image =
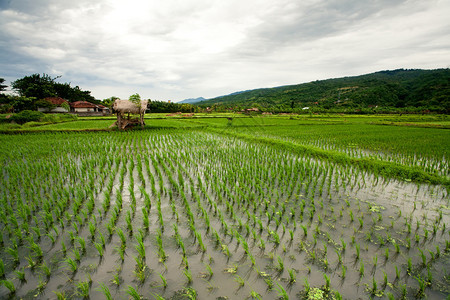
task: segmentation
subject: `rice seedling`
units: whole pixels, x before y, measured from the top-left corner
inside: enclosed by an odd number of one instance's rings
[[[423,298],[425,294],[426,282],[427,281],[423,280],[419,275],[419,277],[415,277],[419,285],[418,291],[417,291],[415,296],[418,298]]]
[[[127,212],[125,219],[127,225],[127,229],[130,236],[133,234],[133,229],[131,213],[132,212],[128,211]]]
[[[355,244],[356,256],[356,260],[359,260],[360,258],[360,248],[359,244]]]
[[[425,266],[427,265],[427,262],[426,257],[422,249],[418,249],[420,253],[420,257],[422,261],[422,265]]]
[[[373,258],[373,266],[375,270],[377,268],[378,256],[379,255],[375,255]]]
[[[130,299],[136,300],[140,300],[144,298],[138,293],[138,292],[135,288],[129,285],[128,285],[126,290],[127,294],[132,298]]]
[[[185,275],[187,284],[193,283],[192,282],[192,275],[189,269],[185,269],[187,270],[183,270],[183,274]]]
[[[65,262],[71,271],[74,273],[77,271],[78,267],[78,265],[76,261],[69,257],[68,256],[65,260]]]
[[[347,268],[343,263],[341,266],[341,277],[344,279],[346,276],[346,272]]]
[[[427,266],[427,285],[428,285],[432,286],[431,285],[433,282],[433,276],[429,266]]]
[[[75,295],[85,299],[89,298],[90,288],[91,285],[89,281],[81,281],[76,284],[76,288]]]
[[[65,295],[65,292],[53,291],[57,297],[58,300],[63,300],[67,299]]]
[[[161,280],[162,284],[163,287],[166,288],[168,284],[167,281],[167,279],[163,276],[165,275],[163,275],[159,273],[160,274],[158,274]]]
[[[42,272],[42,274],[43,274],[48,278],[49,278],[51,274],[51,270],[49,266],[48,267],[46,263],[45,262],[44,260],[41,265],[39,267]]]
[[[346,248],[346,242],[341,238],[340,237],[341,244],[342,252],[345,252]]]
[[[330,278],[324,273],[323,272],[323,276],[325,280],[324,290],[327,292],[331,291],[330,290]]]
[[[100,257],[100,259],[102,259],[104,255],[104,248],[102,244],[100,243],[94,243],[94,245],[97,250]]]
[[[93,241],[95,237],[96,228],[96,224],[95,224],[91,222],[89,222],[89,229],[91,237],[92,242]]]
[[[222,247],[222,251],[226,256],[227,257],[229,258],[231,255],[231,254],[227,245],[223,244],[220,246]]]
[[[239,285],[241,287],[245,285],[245,281],[241,276],[237,275],[235,275],[234,279]]]
[[[265,243],[263,239],[261,237],[259,241],[259,246],[258,246],[261,250],[265,250]]]
[[[121,246],[122,248],[126,248],[126,238],[124,233],[122,229],[120,228],[116,228],[116,231],[121,241]]]
[[[291,285],[292,284],[296,282],[296,271],[292,269],[288,269],[289,278],[288,281]]]
[[[303,233],[306,238],[308,234],[308,232],[307,227],[305,225],[301,225],[302,230],[303,228]]]
[[[275,268],[280,272],[282,272],[284,269],[284,263],[283,259],[279,256],[277,256],[278,266]]]
[[[1,281],[0,282],[1,284],[7,288],[12,295],[16,293],[16,288],[14,284],[11,280],[3,280]]]
[[[9,247],[5,249],[7,250],[6,251],[12,258],[12,260],[14,264],[18,264],[20,262],[18,250],[16,247]]]
[[[360,266],[359,273],[360,277],[363,277],[364,275],[364,270],[365,270],[363,261],[360,261]]]
[[[341,252],[337,249],[335,249],[335,252],[337,256],[338,260],[338,265],[342,264],[343,260],[342,262],[342,257]]]
[[[279,298],[284,300],[288,300],[289,298],[289,296],[285,289],[278,283],[277,283],[275,288],[278,293]]]
[[[16,274],[16,278],[20,281],[22,282],[26,281],[25,276],[24,267],[20,270],[15,270],[14,273]]]
[[[79,243],[81,250],[82,253],[85,253],[86,251],[86,243],[84,238],[80,237],[78,237],[77,240]]]
[[[108,286],[103,283],[100,282],[99,285],[99,289],[97,290],[101,291],[107,300],[113,300],[113,298],[110,291]]]
[[[400,279],[400,271],[397,266],[396,264],[395,267],[396,279]]]
[[[142,239],[136,238],[137,242],[137,244],[135,246],[135,250],[136,250],[138,254],[141,259],[145,259],[146,257],[146,252],[144,244]]]

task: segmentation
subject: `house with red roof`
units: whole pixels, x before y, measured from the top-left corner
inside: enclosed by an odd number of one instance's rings
[[[110,109],[102,105],[95,104],[85,101],[77,101],[70,104],[71,110],[71,112],[75,113],[79,115],[83,115],[87,116],[92,115],[105,115],[110,113]]]
[[[41,112],[60,113],[68,113],[70,108],[69,103],[68,101],[60,97],[48,97],[37,102],[37,110]]]

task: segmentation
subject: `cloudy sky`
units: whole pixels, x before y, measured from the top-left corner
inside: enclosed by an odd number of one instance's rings
[[[60,82],[69,82],[91,92],[94,97],[102,99],[114,96],[125,98],[137,92],[145,99],[177,101],[193,97],[209,98],[247,89],[293,84],[328,78],[357,75],[383,70],[401,68],[450,68],[450,1],[446,0],[192,0],[81,0],[73,1],[51,0],[0,0],[0,77],[9,82],[34,73],[45,73],[55,77],[61,75]]]

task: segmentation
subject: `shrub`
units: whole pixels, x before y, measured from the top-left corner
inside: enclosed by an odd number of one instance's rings
[[[77,115],[69,114],[45,114],[41,121],[51,123],[57,123],[71,121],[76,120],[78,119]]]
[[[22,125],[23,128],[35,127],[45,125],[50,123],[37,122],[33,121],[29,122],[28,122]]]
[[[44,115],[42,112],[27,110],[25,110],[11,116],[11,120],[12,120],[20,124],[25,124],[23,123],[34,121],[38,121],[45,116]]]
[[[41,99],[42,100],[38,100],[35,102],[35,106],[38,107],[45,108],[49,111],[56,107],[57,106],[51,103],[51,102],[47,100]]]
[[[22,126],[18,124],[14,124],[8,123],[10,124],[1,124],[0,126],[0,130],[5,130],[18,129],[22,128]]]

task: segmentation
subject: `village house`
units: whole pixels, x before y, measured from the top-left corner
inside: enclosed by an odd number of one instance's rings
[[[258,113],[260,110],[258,108],[252,107],[254,108],[243,109],[242,111],[247,114],[254,113]]]
[[[106,107],[102,105],[95,104],[85,101],[77,101],[70,104],[72,114],[73,113],[75,113],[82,116],[100,116],[109,114],[110,112],[109,108]]]
[[[44,105],[40,106],[38,105],[37,110],[41,112],[58,113],[68,113],[70,108],[68,101],[60,97],[46,97],[48,98],[44,98],[41,102],[41,104],[45,104],[42,102],[48,102],[48,107],[47,104],[44,108]]]

